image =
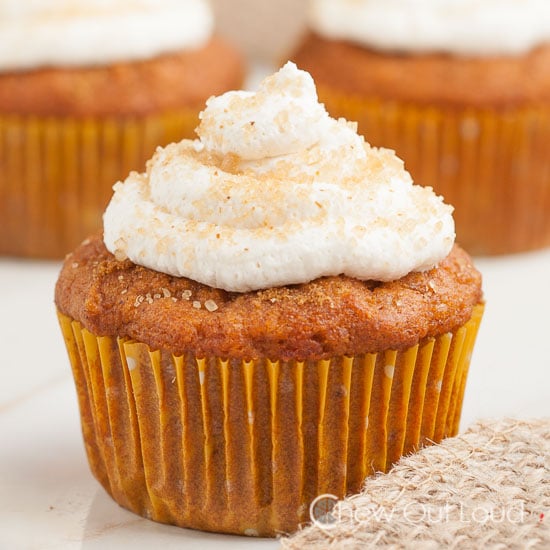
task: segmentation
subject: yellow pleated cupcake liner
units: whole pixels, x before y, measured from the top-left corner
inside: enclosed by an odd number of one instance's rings
[[[194,136],[194,130],[198,123],[198,108],[134,117],[108,117],[83,119],[0,115],[0,218],[2,225],[0,232],[0,254],[49,258],[60,258],[73,249],[86,237],[101,229],[102,214],[112,194],[112,187],[115,182],[125,178],[131,170],[144,170],[146,162],[158,146]]]
[[[469,322],[454,332],[427,339],[410,349],[302,362],[261,359],[252,361],[198,358],[191,354],[177,357],[166,351],[150,349],[146,344],[122,338],[96,336],[62,313],[59,318],[75,378],[87,455],[94,475],[120,505],[153,520],[203,530],[265,536],[294,531],[308,519],[309,504],[318,494],[330,493],[340,497],[359,490],[365,477],[378,471],[387,471],[398,458],[427,443],[457,434],[466,377],[484,305],[477,305]]]
[[[471,254],[496,254],[516,252],[550,246],[550,105],[544,105],[496,110],[442,106],[422,106],[401,102],[349,96],[320,86],[318,95],[331,115],[359,122],[359,130],[372,145],[394,149],[404,161],[415,182],[432,188],[455,207],[455,218],[459,243]]]

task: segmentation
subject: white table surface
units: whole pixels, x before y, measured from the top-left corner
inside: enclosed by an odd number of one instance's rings
[[[0,395],[0,549],[124,549],[150,549],[153,545],[167,549],[272,549],[278,546],[277,542],[202,533],[158,524],[138,517],[122,509],[110,499],[89,472],[81,438],[76,397],[68,362],[55,316],[53,290],[59,267],[57,263],[0,259],[0,341],[2,349]],[[479,418],[508,416],[527,417],[550,415],[550,250],[540,252],[492,259],[478,259],[476,263],[483,273],[487,306],[472,364],[463,411],[462,429]]]

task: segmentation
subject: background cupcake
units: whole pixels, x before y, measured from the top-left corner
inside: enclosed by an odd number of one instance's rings
[[[475,253],[507,253],[550,245],[550,157],[547,153],[550,133],[550,4],[542,0],[463,0],[454,2],[385,0],[312,0],[309,19],[310,33],[292,57],[301,67],[310,71],[318,83],[320,97],[332,114],[358,121],[360,130],[372,144],[393,148],[402,157],[416,182],[433,187],[455,206],[458,240],[469,251]]]
[[[213,20],[206,0],[119,1],[67,0],[60,2],[0,0],[0,217],[3,221],[0,236],[0,253],[44,257],[60,257],[90,233],[99,229],[101,214],[107,203],[113,182],[133,169],[141,169],[157,145],[192,135],[200,108],[209,96],[242,85],[243,69],[239,55],[224,42],[212,36]]]
[[[200,529],[251,535],[270,535],[292,531],[308,518],[309,503],[322,492],[341,496],[359,490],[366,475],[386,470],[403,454],[457,432],[468,368],[482,310],[481,279],[466,253],[454,245],[453,210],[430,190],[416,185],[391,151],[372,149],[348,122],[331,119],[318,101],[310,75],[290,64],[263,82],[256,94],[233,92],[209,100],[198,130],[200,140],[186,140],[156,151],[144,174],[134,173],[118,184],[104,217],[104,236],[89,239],[67,257],[56,287],[56,304],[75,379],[88,458],[94,475],[119,504],[154,520]]]

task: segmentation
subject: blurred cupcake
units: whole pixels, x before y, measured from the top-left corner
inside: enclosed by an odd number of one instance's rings
[[[318,101],[312,77],[290,64],[262,83],[257,93],[234,92],[209,100],[198,130],[199,138],[157,149],[144,174],[133,173],[118,185],[104,216],[104,236],[88,239],[67,258],[56,286],[56,303],[75,378],[88,457],[94,475],[119,504],[153,520],[204,530],[265,536],[292,531],[308,519],[308,506],[319,493],[342,495],[359,490],[366,475],[386,470],[403,454],[457,432],[468,367],[483,308],[480,277],[466,253],[453,244],[455,231],[450,208],[428,188],[416,186],[392,151],[372,149],[356,132],[356,125],[331,119]]]
[[[311,72],[318,84],[320,97],[331,114],[357,120],[361,131],[372,144],[396,149],[416,182],[432,187],[455,206],[458,241],[471,253],[491,254],[515,252],[550,245],[550,70],[550,3],[545,0],[460,0],[454,1],[424,0],[415,3],[402,0],[312,0],[309,19],[310,33],[292,57],[301,67]]]
[[[243,68],[240,57],[232,48],[212,35],[212,16],[206,0],[113,0],[76,0],[20,2],[16,0],[0,0],[0,220],[0,254],[40,257],[61,257],[91,232],[99,230],[103,211],[109,199],[112,183],[132,169],[142,169],[157,145],[192,136],[198,121],[198,114],[208,96],[242,86]]]

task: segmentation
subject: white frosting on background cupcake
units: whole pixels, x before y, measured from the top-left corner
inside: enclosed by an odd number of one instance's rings
[[[310,75],[289,62],[281,71],[263,81],[257,92],[230,92],[208,101],[198,131],[201,140],[187,140],[158,149],[144,174],[134,173],[114,187],[115,193],[104,215],[104,238],[107,248],[118,258],[128,258],[135,263],[176,276],[184,276],[214,287],[240,292],[309,281],[322,276],[344,274],[361,279],[395,280],[410,272],[429,269],[447,256],[454,242],[452,211],[431,189],[415,185],[393,152],[371,148],[356,132],[356,124],[331,119],[319,101]]]
[[[119,61],[147,59],[163,53],[202,47],[212,35],[213,17],[207,0],[0,0],[0,70],[28,69],[44,66],[83,66],[107,64]]]
[[[397,50],[415,52],[437,51],[468,55],[520,54],[550,40],[550,0],[310,0],[310,27],[327,38],[348,40],[384,50]]]

